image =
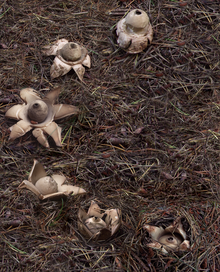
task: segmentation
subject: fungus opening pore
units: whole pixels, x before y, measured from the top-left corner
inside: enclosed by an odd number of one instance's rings
[[[149,23],[149,19],[147,13],[142,10],[136,9],[131,11],[130,11],[125,18],[125,21],[126,29],[128,33],[137,34],[146,34],[148,33],[148,29],[147,26]]]
[[[142,11],[136,10],[135,14],[136,12],[136,15],[141,15],[143,13],[141,12]]]
[[[61,50],[60,49],[60,53],[63,59],[67,61],[74,61],[72,62],[79,60],[81,57],[81,49],[79,45],[73,42],[68,42],[70,43],[65,44]]]
[[[73,49],[77,48],[77,45],[74,43],[70,43],[70,47]]]
[[[33,108],[37,109],[37,107],[38,109],[40,105],[39,104],[39,103],[34,103],[33,106]]]
[[[170,232],[167,232],[163,233],[160,237],[160,238],[164,236],[165,235],[171,235],[166,239],[170,242],[171,242],[175,240],[176,239],[177,239],[182,242],[184,241],[184,239],[181,234],[180,234],[176,232],[172,233]]]
[[[37,100],[30,104],[28,110],[28,116],[31,121],[34,121],[38,123],[44,122],[48,115],[48,108],[47,104],[43,101],[41,100]]]

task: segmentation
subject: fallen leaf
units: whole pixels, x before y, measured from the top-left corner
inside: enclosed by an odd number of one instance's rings
[[[134,134],[140,134],[144,128],[145,127],[141,127],[137,128],[134,132]]]
[[[163,177],[169,180],[172,180],[173,179],[172,175],[166,172],[162,171],[161,174]]]

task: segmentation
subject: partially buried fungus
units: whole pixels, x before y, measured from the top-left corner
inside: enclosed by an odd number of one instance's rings
[[[116,35],[117,33],[118,39],[117,37],[117,42],[119,46],[120,47],[129,53],[133,54],[138,53],[144,50],[147,46],[152,41],[153,37],[153,30],[149,20],[149,18],[146,12],[142,10],[138,9],[133,9],[135,10],[132,10],[127,14],[125,18],[121,19],[117,24]]]
[[[47,175],[44,169],[43,165],[36,160],[34,160],[34,163],[32,167],[31,171],[29,175],[28,180],[24,180],[19,186],[19,189],[28,189],[32,191],[35,195],[37,195],[40,200],[61,198],[67,196],[71,194],[75,195],[82,194],[86,192],[85,190],[79,187],[71,185],[65,184],[66,182],[66,177],[62,175],[52,175],[51,177],[47,176]]]
[[[69,41],[65,39],[61,39],[59,40],[58,40],[52,44],[43,48],[43,53],[46,55],[56,55],[56,56],[50,70],[50,74],[52,79],[67,74],[72,68],[76,73],[77,75],[80,80],[83,81],[83,77],[85,72],[85,67],[84,69],[83,65],[89,68],[90,68],[91,64],[90,55],[89,57],[87,49],[73,42],[67,42]]]
[[[46,147],[49,147],[49,144],[44,134],[44,132],[50,135],[54,140],[57,146],[61,146],[61,128],[53,121],[70,115],[79,113],[79,109],[73,105],[59,104],[55,104],[55,101],[59,95],[60,91],[60,88],[57,88],[50,92],[42,99],[39,96],[34,89],[30,88],[26,88],[20,91],[21,98],[26,102],[21,105],[14,105],[6,112],[5,117],[16,119],[20,121],[11,127],[10,128],[11,131],[9,139],[13,140],[24,135],[27,132],[34,128],[32,133],[37,139],[39,143]]]
[[[102,211],[95,201],[92,201],[89,209],[87,213],[84,209],[80,208],[78,214],[78,227],[81,234],[83,235],[87,238],[89,238],[93,240],[106,240],[116,233],[120,226],[121,222],[121,211],[118,209],[109,209]]]
[[[144,225],[143,228],[146,229],[149,234],[149,235],[153,242],[147,243],[147,246],[152,248],[161,250],[161,252],[166,254],[170,251],[175,251],[173,252],[181,251],[185,251],[190,248],[190,243],[188,239],[187,240],[187,235],[185,231],[181,222],[181,218],[177,218],[173,223],[166,227],[147,224]]]

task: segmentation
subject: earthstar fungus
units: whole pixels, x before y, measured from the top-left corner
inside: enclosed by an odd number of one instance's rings
[[[161,226],[158,227],[153,225],[145,224],[142,228],[146,229],[150,236],[153,241],[152,242],[147,244],[147,246],[153,248],[161,250],[162,253],[166,254],[170,251],[175,251],[173,252],[181,251],[185,251],[190,248],[190,243],[188,239],[187,241],[187,235],[185,231],[181,222],[181,218],[177,218],[172,224],[165,228]]]
[[[106,240],[109,238],[118,231],[119,228],[121,223],[121,211],[118,209],[108,209],[104,211],[102,211],[95,201],[92,201],[87,213],[84,209],[80,208],[78,214],[78,226],[80,233],[86,237],[86,238],[90,238],[93,240]]]
[[[138,53],[144,50],[147,46],[152,41],[153,37],[153,30],[149,20],[149,18],[146,12],[142,10],[138,9],[135,9],[130,11],[127,15],[118,22],[117,25],[116,33],[118,37],[117,42],[119,46],[120,47],[129,53],[133,54]]]
[[[36,160],[34,160],[34,163],[32,167],[31,171],[27,180],[22,181],[18,188],[21,189],[28,189],[32,191],[35,195],[37,195],[40,200],[50,199],[61,198],[69,195],[73,193],[74,195],[86,193],[87,192],[83,189],[79,187],[71,185],[65,184],[66,182],[66,177],[62,175],[52,175],[51,177],[47,176],[47,175],[44,169],[43,165]]]
[[[39,143],[46,147],[49,147],[49,144],[44,134],[45,133],[49,134],[54,140],[57,146],[62,146],[61,141],[61,129],[54,121],[65,117],[70,115],[79,113],[79,109],[73,105],[59,104],[54,104],[60,92],[60,88],[56,88],[50,92],[42,99],[40,97],[34,89],[30,88],[25,88],[20,91],[20,97],[26,102],[21,105],[14,105],[6,112],[5,116],[14,119],[19,120],[16,124],[9,128],[11,131],[10,135],[9,140],[13,140],[24,135],[27,132],[34,128],[32,133],[37,139]]]
[[[74,70],[81,81],[83,81],[83,76],[85,72],[85,67],[84,69],[83,65],[89,68],[91,67],[91,61],[90,57],[86,48],[76,43],[72,42],[68,42],[68,40],[64,39],[60,39],[48,46],[44,46],[42,51],[45,55],[49,56],[50,55],[54,55],[56,56],[50,70],[50,74],[52,79],[66,74],[72,69]]]

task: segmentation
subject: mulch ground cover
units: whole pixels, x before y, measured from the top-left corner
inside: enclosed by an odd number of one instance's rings
[[[0,193],[0,271],[159,271],[220,271],[220,180],[219,175],[220,153],[220,5],[218,0],[193,0],[189,1],[167,0],[128,0],[90,0],[50,0],[2,0],[0,4]],[[24,103],[18,94],[22,88],[31,87],[44,97],[51,89],[61,86],[59,103],[76,105],[80,108],[80,114],[57,122],[62,128],[63,147],[57,147],[49,136],[50,148],[42,147],[30,132],[13,141],[9,141],[10,127],[17,122],[5,117],[5,112],[14,105]],[[35,158],[42,163],[48,174],[64,174],[70,183],[84,188],[88,193],[81,196],[69,196],[66,200],[41,202],[31,191],[17,189],[20,183],[28,177]],[[50,69],[54,58],[42,55],[42,47],[62,38],[76,42],[87,48],[92,62],[91,69],[86,68],[84,82],[80,82],[73,70],[64,76],[51,80]],[[148,235],[143,225],[157,219],[182,217],[187,220],[189,227],[188,231],[191,248],[183,252],[164,255],[159,251],[147,247]],[[122,224],[118,232],[106,242],[87,241],[78,231],[77,214],[79,207],[87,208],[94,199],[103,209],[120,208],[122,212]],[[141,53],[130,55],[118,47],[115,34],[115,25],[127,12],[136,7],[148,12],[154,32],[153,42]]]

